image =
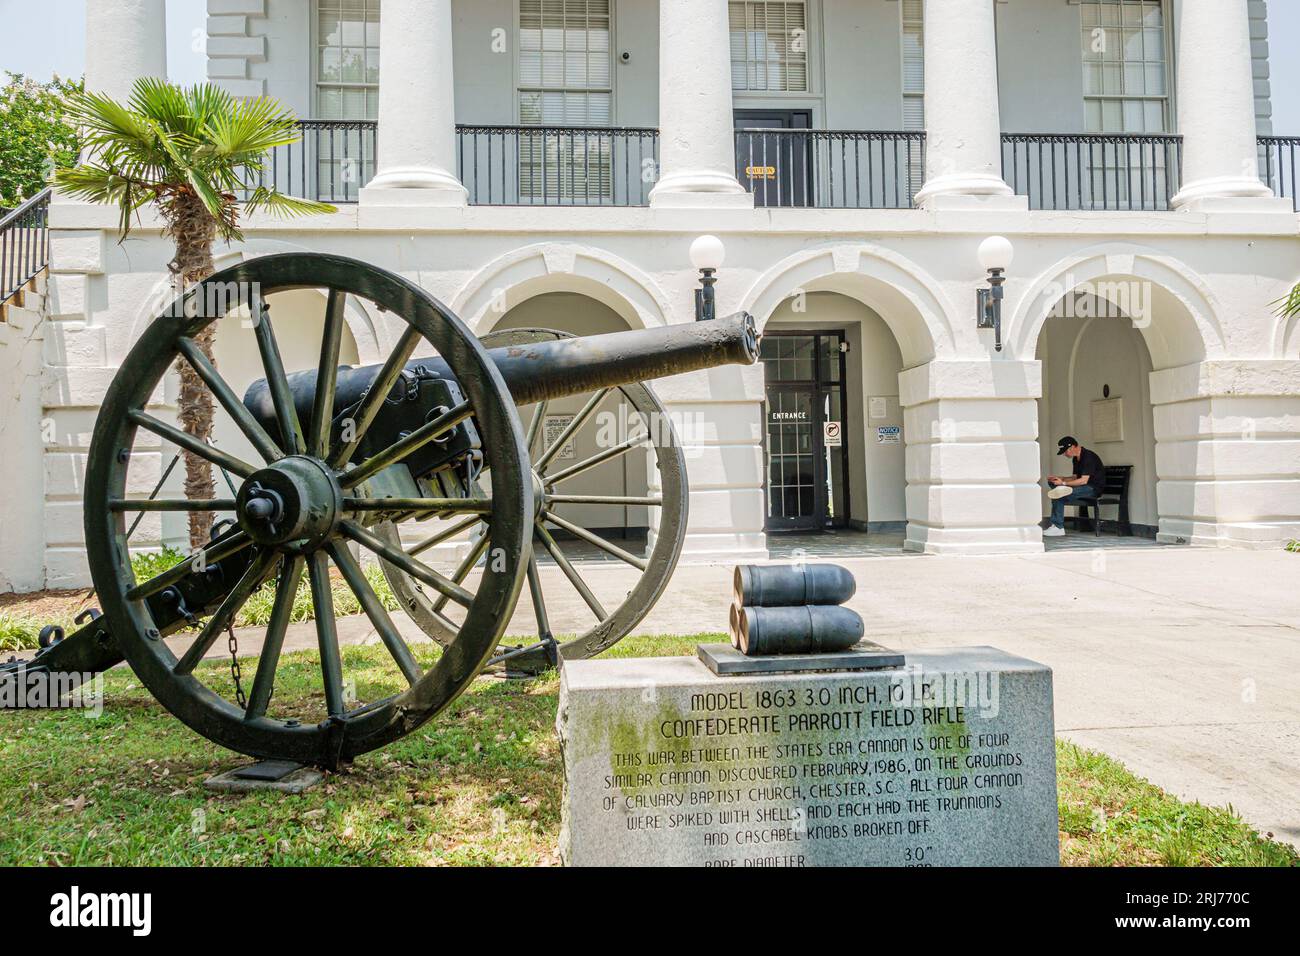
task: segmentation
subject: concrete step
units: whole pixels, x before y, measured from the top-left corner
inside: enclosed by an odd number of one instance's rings
[[[40,324],[44,317],[42,313],[28,308],[11,301],[4,306],[0,320],[16,329],[24,332],[33,330]]]

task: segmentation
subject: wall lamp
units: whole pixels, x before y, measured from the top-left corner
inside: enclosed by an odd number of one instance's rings
[[[716,318],[715,295],[716,272],[721,268],[725,258],[725,248],[720,239],[712,235],[701,235],[692,242],[689,253],[693,266],[699,270],[701,287],[695,290],[695,317],[697,321],[706,321]]]
[[[981,330],[993,329],[995,333],[995,351],[1002,352],[1001,317],[1004,292],[1005,274],[1010,267],[1014,257],[1014,248],[1009,240],[1001,236],[993,236],[984,240],[979,247],[978,255],[981,266],[988,272],[989,287],[977,289],[977,328]]]

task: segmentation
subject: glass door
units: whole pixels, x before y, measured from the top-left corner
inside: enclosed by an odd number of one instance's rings
[[[768,508],[766,527],[770,530],[819,530],[848,522],[848,483],[847,426],[843,396],[844,370],[843,332],[770,332],[763,337],[761,356],[765,369]]]

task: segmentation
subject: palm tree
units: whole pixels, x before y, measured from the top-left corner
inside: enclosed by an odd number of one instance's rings
[[[142,207],[154,204],[165,223],[164,234],[174,242],[175,256],[167,265],[178,294],[213,274],[213,241],[241,241],[240,214],[263,210],[286,217],[336,211],[332,205],[285,195],[260,184],[270,150],[299,140],[295,116],[271,98],[239,99],[211,84],[182,88],[155,78],[137,80],[127,105],[86,90],[68,96],[69,117],[82,131],[83,160],[78,166],[57,171],[54,182],[72,197],[119,207],[119,242],[127,236]],[[212,397],[189,365],[180,362],[179,418],[185,431],[206,443],[212,434],[214,417]],[[213,498],[215,489],[210,463],[186,451],[185,493],[191,499]],[[207,543],[212,521],[211,513],[190,512],[190,546],[197,549]],[[211,325],[194,338],[210,361],[214,331]]]

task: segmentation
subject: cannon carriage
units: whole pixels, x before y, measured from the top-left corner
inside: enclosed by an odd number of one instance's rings
[[[257,757],[330,767],[409,734],[448,706],[489,663],[504,662],[527,671],[598,653],[625,636],[659,598],[675,566],[686,528],[686,465],[671,423],[646,381],[672,374],[757,360],[757,336],[750,316],[579,338],[547,330],[511,330],[479,339],[435,297],[397,275],[343,257],[295,253],[254,259],[215,275],[146,328],[108,389],[92,435],[84,491],[87,556],[102,615],[28,661],[0,666],[9,672],[99,672],[125,659],[157,700],[192,729],[229,749]],[[357,705],[348,694],[331,588],[339,578],[352,592],[407,687],[395,695]],[[176,363],[186,362],[261,460],[254,462],[195,438],[149,412],[151,397]],[[130,472],[143,433],[211,462],[230,491],[224,498],[142,497]],[[289,713],[275,704],[276,675],[301,581],[308,580],[319,653],[323,712]],[[138,581],[132,569],[129,535],[141,513],[221,514],[207,545],[154,577]],[[230,630],[242,606],[263,587],[275,595],[247,690],[236,662],[233,694],[210,686],[198,664]],[[306,370],[286,370],[268,298],[293,289],[320,289],[326,298],[319,361]],[[265,375],[239,397],[195,340],[231,310],[247,308]],[[396,344],[382,365],[352,368],[338,362],[349,295],[402,320]],[[567,509],[640,507],[655,513],[649,554],[639,555],[584,527]],[[566,494],[565,482],[638,449],[647,449],[650,474],[645,495]],[[635,582],[617,602],[599,599],[565,553],[560,537],[592,547],[636,571]],[[588,629],[562,641],[552,632],[538,558],[554,563],[593,614]],[[442,649],[431,663],[419,661],[372,585],[361,555],[378,562],[403,612]],[[557,459],[561,448],[614,404],[629,427],[593,455],[571,464]],[[502,647],[502,637],[526,588],[536,636],[517,647]],[[546,406],[561,399],[581,399],[581,408],[554,436],[545,435]],[[431,551],[449,548],[459,556],[446,574],[424,559]],[[165,639],[182,633],[193,638],[182,651]]]

